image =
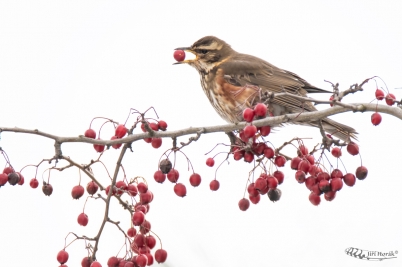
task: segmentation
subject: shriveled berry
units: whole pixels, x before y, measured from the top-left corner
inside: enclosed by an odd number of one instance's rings
[[[181,50],[175,50],[173,55],[175,60],[179,62],[184,61],[185,57],[186,56],[185,51]]]
[[[20,180],[20,176],[15,172],[12,172],[8,174],[8,180],[9,184],[13,185],[13,186],[17,184]]]
[[[244,198],[240,200],[238,204],[240,210],[245,211],[249,208],[250,204],[249,200],[245,198]]]
[[[50,196],[52,194],[53,190],[53,188],[51,184],[48,184],[44,183],[43,187],[42,185],[42,189],[43,193],[47,196]]]
[[[356,169],[356,176],[359,180],[363,180],[367,177],[368,171],[368,170],[365,166],[361,166]]]
[[[162,160],[159,165],[159,169],[163,172],[162,173],[166,174],[172,169],[172,165],[171,161],[167,158],[163,160]]]
[[[272,188],[270,189],[269,190],[267,194],[269,199],[274,202],[279,201],[281,197],[281,193],[282,194],[280,189],[279,188],[273,189]]]

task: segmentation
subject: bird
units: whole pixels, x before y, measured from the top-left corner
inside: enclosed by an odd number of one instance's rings
[[[226,121],[230,123],[237,123],[243,121],[242,112],[245,108],[253,108],[260,101],[264,93],[280,93],[287,92],[289,95],[274,96],[268,104],[268,112],[273,116],[277,116],[294,113],[312,112],[317,110],[311,102],[303,102],[291,96],[294,95],[305,97],[310,93],[333,93],[312,85],[295,73],[279,68],[264,60],[254,56],[237,52],[226,42],[214,36],[206,36],[193,43],[190,47],[180,47],[175,49],[195,54],[195,59],[187,59],[173,64],[187,64],[195,68],[199,73],[202,88],[217,113]],[[323,128],[327,133],[344,141],[349,141],[356,138],[356,129],[324,117],[321,121]],[[307,122],[289,122],[296,124],[319,127],[319,121],[309,121]]]

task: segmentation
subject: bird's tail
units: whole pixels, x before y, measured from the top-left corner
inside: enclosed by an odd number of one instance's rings
[[[328,118],[326,118],[322,120],[322,125],[324,129],[327,133],[340,139],[344,141],[349,141],[352,139],[358,140],[356,135],[358,134],[355,129],[346,125],[337,122]],[[314,125],[318,127],[318,124]]]

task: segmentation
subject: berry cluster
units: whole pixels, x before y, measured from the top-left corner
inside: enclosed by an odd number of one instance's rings
[[[4,168],[3,173],[0,174],[0,187],[4,186],[7,182],[11,185],[14,186],[17,184],[19,185],[23,185],[24,183],[24,176],[19,172],[15,172],[13,168],[10,166],[8,166]]]
[[[380,89],[377,88],[375,92],[375,96],[378,101],[381,101],[385,99],[386,104],[390,106],[392,106],[397,102],[396,99],[395,95],[391,93],[388,93],[385,97],[384,95],[384,91]],[[373,113],[371,117],[371,121],[374,126],[376,126],[380,124],[382,120],[382,117],[380,113],[376,112],[374,113]]]
[[[170,182],[175,184],[173,190],[174,188],[174,192],[177,196],[182,197],[186,196],[187,192],[186,187],[183,183],[178,183],[178,180],[180,176],[179,171],[175,169],[171,162],[168,158],[164,159],[159,162],[159,170],[158,170],[154,173],[154,177],[155,181],[159,183],[163,183],[166,179],[167,178]],[[201,176],[193,171],[193,172],[190,176],[189,180],[191,185],[195,187],[199,186],[201,182]],[[191,164],[189,160],[187,159],[190,164]]]
[[[304,183],[310,192],[309,199],[313,205],[319,205],[321,201],[320,195],[324,194],[324,198],[328,201],[332,201],[335,197],[337,192],[341,190],[344,184],[351,187],[356,183],[356,177],[361,180],[366,179],[368,171],[366,167],[360,165],[356,170],[356,175],[349,173],[343,174],[342,171],[337,168],[333,168],[331,164],[330,172],[325,169],[324,158],[327,158],[323,148],[321,155],[317,161],[315,159],[313,154],[308,152],[308,150],[302,143],[298,148],[297,153],[299,155],[291,159],[290,167],[294,170],[296,170],[295,174],[295,178],[298,183],[302,184]],[[359,154],[359,148],[357,144],[351,141],[347,146],[347,151],[349,154],[354,156]],[[342,151],[340,147],[333,147],[330,152],[338,161],[342,155]]]

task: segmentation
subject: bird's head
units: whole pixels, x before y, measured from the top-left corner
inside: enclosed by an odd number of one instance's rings
[[[189,59],[179,62],[174,64],[179,64],[186,63],[196,68],[200,72],[208,72],[214,67],[232,54],[234,51],[226,42],[216,37],[212,36],[207,36],[202,38],[197,41],[190,47],[182,47],[174,49],[176,50],[182,50],[191,53],[195,55],[195,59]]]

